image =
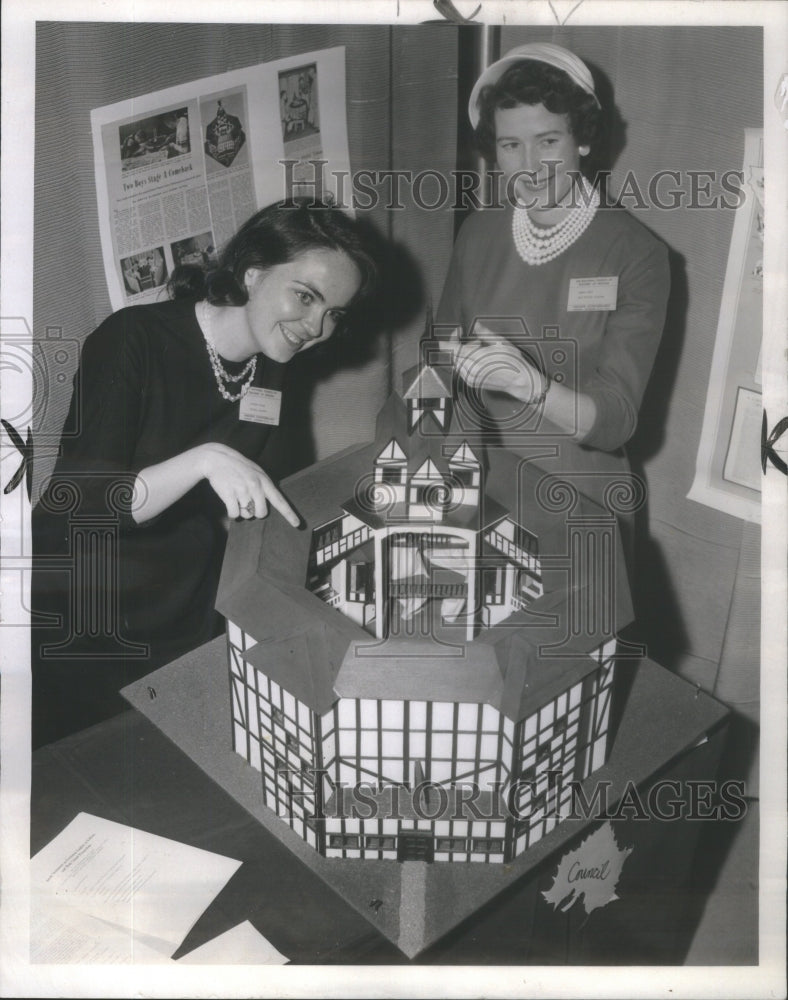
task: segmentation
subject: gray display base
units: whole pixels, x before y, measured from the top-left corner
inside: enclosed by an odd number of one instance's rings
[[[261,775],[231,749],[230,690],[226,641],[222,636],[123,689],[123,696],[295,855],[410,958],[418,954],[591,825],[594,820],[566,819],[511,864],[436,862],[438,863],[326,859],[311,848],[262,802]],[[629,781],[640,784],[671,759],[691,746],[727,714],[724,707],[650,661],[626,662],[618,669],[637,672],[609,762],[587,781],[589,802],[597,781],[610,781],[608,807],[612,809]],[[371,901],[380,899],[383,905],[372,910]]]

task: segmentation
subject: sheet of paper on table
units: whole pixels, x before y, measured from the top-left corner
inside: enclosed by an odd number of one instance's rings
[[[249,921],[244,921],[179,959],[177,964],[230,965],[286,964],[289,960],[283,955],[262,935],[257,931]]]
[[[237,869],[242,862],[82,812],[31,861],[31,959],[38,962],[134,962],[167,961],[199,917]]]
[[[86,965],[151,964],[172,963],[163,941],[158,949],[146,944],[126,928],[121,928],[97,919],[70,906],[38,896],[31,900],[30,938],[30,964]]]
[[[279,965],[288,963],[287,957],[283,955],[247,921],[240,924],[190,952],[176,961],[168,957],[169,946],[163,951],[148,945],[128,931],[74,910],[69,906],[50,902],[35,910],[31,916],[31,964],[95,964],[108,965],[121,964],[236,965]]]

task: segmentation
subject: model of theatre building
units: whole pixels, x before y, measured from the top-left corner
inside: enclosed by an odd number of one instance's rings
[[[260,775],[260,799],[309,844],[327,858],[505,863],[550,831],[568,805],[571,786],[605,763],[608,750],[617,630],[631,619],[631,610],[614,517],[580,495],[551,489],[551,478],[502,448],[484,449],[453,411],[451,372],[437,364],[408,373],[403,395],[392,394],[379,414],[375,441],[325,460],[285,482],[284,490],[306,525],[296,532],[276,515],[232,525],[217,605],[227,619],[233,746]]]

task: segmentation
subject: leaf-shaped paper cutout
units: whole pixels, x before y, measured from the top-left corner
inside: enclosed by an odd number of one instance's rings
[[[632,851],[631,847],[619,848],[611,825],[608,821],[584,839],[578,848],[566,854],[559,863],[551,888],[542,893],[544,899],[554,907],[566,911],[577,902],[581,901],[587,915],[617,898],[616,890],[624,862]]]

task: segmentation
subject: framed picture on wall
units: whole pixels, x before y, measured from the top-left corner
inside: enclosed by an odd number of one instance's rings
[[[761,521],[760,485],[761,407],[761,345],[763,321],[764,244],[765,226],[763,152],[763,131],[758,129],[746,129],[744,136],[744,152],[742,170],[742,200],[736,212],[721,303],[695,475],[688,498],[749,520]]]

